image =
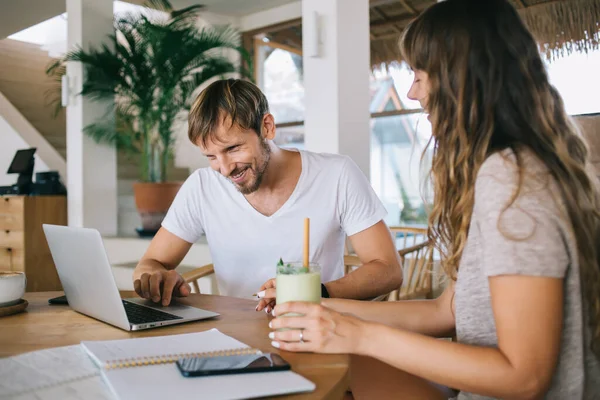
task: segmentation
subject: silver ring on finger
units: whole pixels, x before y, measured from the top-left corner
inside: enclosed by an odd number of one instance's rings
[[[299,343],[304,343],[303,336],[303,331],[300,331],[299,334],[300,334],[299,339]]]

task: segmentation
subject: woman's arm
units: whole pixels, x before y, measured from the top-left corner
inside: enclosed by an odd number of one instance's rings
[[[362,301],[341,299],[322,299],[322,305],[341,313],[351,314],[362,319],[387,325],[396,328],[400,328],[425,335],[436,337],[449,337],[454,333],[455,323],[452,302],[454,294],[454,283],[452,280],[440,296],[433,300],[417,300],[390,302]]]
[[[563,279],[526,276],[498,276],[489,278],[490,289],[498,339],[498,348],[473,346],[432,339],[410,332],[392,329],[378,324],[367,326],[356,350],[361,354],[374,357],[402,370],[435,382],[464,391],[500,398],[530,399],[543,396],[550,384],[557,362],[559,352],[563,310]]]
[[[274,347],[290,351],[304,351],[326,353],[351,353],[374,357],[392,366],[431,381],[464,391],[500,398],[528,399],[541,397],[547,391],[557,363],[562,329],[563,301],[563,279],[555,278],[511,275],[490,277],[489,282],[499,348],[467,345],[433,338],[377,323],[364,321],[351,316],[337,313],[319,305],[299,302],[279,304],[275,310],[276,316],[292,312],[302,313],[303,317],[276,318],[269,324],[272,329],[291,328],[287,331],[270,333]]]

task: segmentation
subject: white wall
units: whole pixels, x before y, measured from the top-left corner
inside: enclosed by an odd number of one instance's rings
[[[302,1],[296,1],[298,2],[291,3],[263,11],[247,15],[241,18],[240,19],[240,29],[243,31],[248,31],[275,24],[295,19],[302,17]]]
[[[187,121],[181,121],[175,126],[176,142],[174,152],[174,163],[177,168],[189,168],[190,173],[200,168],[204,168],[209,166],[208,160],[201,152],[198,147],[191,143],[188,138],[187,126]]]
[[[35,147],[37,149],[36,154],[46,164],[46,169],[57,170],[62,180],[66,179],[66,163],[64,159],[17,109],[0,91],[0,117],[3,121],[3,128],[0,132],[0,148],[5,140],[15,146],[21,146],[27,148]],[[15,138],[12,138],[11,132],[15,134],[21,138],[22,142],[17,142]],[[14,154],[14,149],[11,149],[13,155],[8,156],[10,160],[5,162],[10,163]],[[0,174],[4,174],[5,170],[0,170]],[[3,136],[6,131],[6,140]],[[22,146],[23,142],[27,144]],[[3,152],[8,150],[2,149]]]
[[[0,116],[0,186],[12,185],[17,182],[18,174],[6,174],[7,171],[17,150],[33,147],[26,143],[24,139],[18,134],[4,118]],[[36,155],[34,173],[46,171],[50,168]]]
[[[214,25],[230,25],[238,30],[240,27],[240,18],[219,14],[211,12],[202,12],[200,16],[199,26]]]

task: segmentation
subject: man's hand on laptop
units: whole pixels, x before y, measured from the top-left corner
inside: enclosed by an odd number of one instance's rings
[[[256,311],[260,311],[264,309],[266,313],[270,313],[275,306],[276,292],[276,280],[277,279],[273,278],[264,283],[260,288],[258,293],[256,295],[260,300],[256,308]]]
[[[173,270],[167,271],[157,271],[150,273],[143,273],[139,279],[134,280],[134,288],[136,292],[140,297],[151,300],[156,303],[162,302],[162,306],[168,306],[173,296],[180,297],[187,297],[191,292],[190,287],[177,272]]]

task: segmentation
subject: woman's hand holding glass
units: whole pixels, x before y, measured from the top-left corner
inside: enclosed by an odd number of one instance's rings
[[[272,340],[272,345],[277,348],[288,351],[297,352],[310,352],[344,354],[361,354],[366,336],[364,333],[369,323],[350,315],[336,312],[322,305],[306,302],[287,302],[276,306],[272,314],[276,317],[269,323],[269,327],[274,330],[268,335]],[[283,316],[289,313],[299,314],[302,316]],[[282,327],[286,330],[279,331]]]

